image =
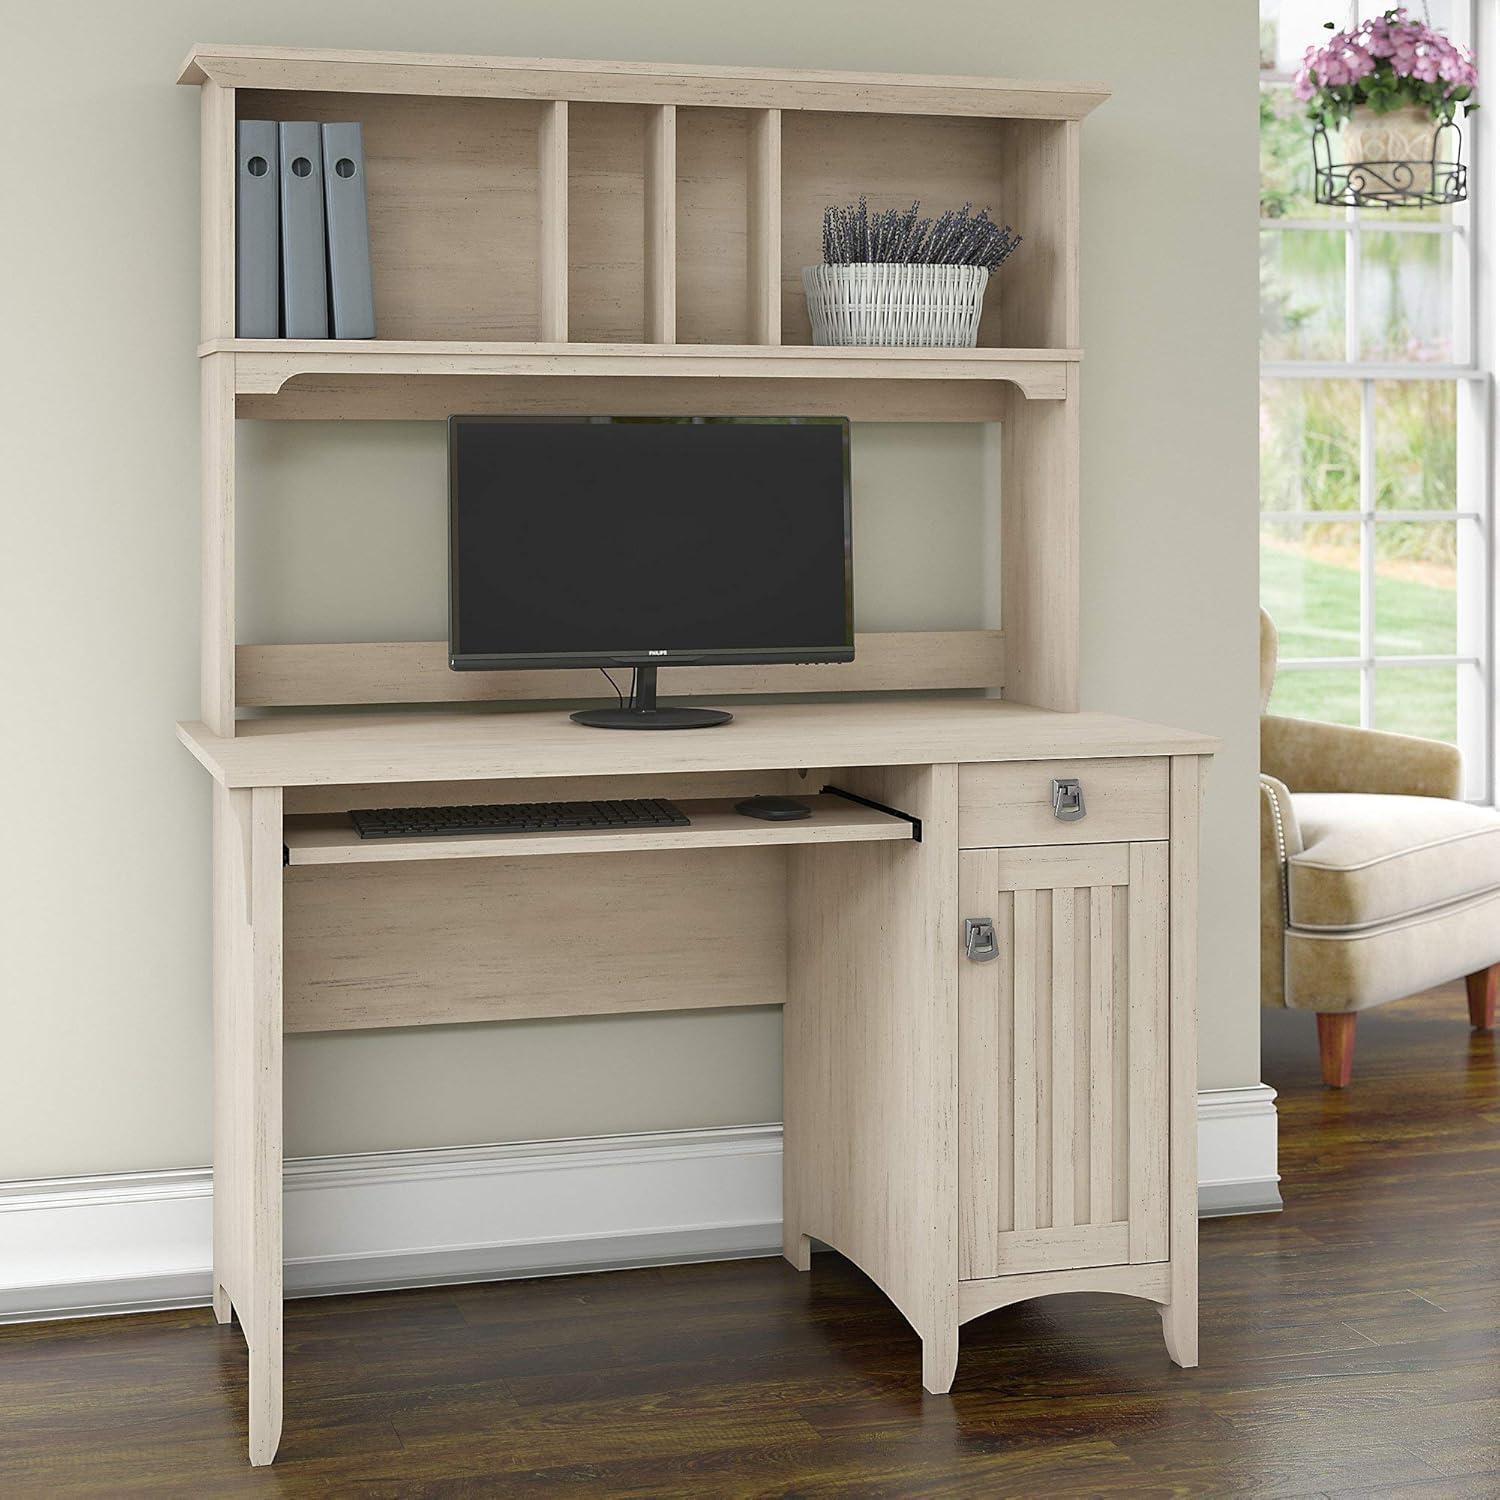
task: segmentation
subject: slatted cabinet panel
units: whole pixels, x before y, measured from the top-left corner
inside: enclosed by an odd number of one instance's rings
[[[970,1280],[1023,1272],[1158,1261],[1167,1257],[1168,905],[1166,842],[1075,847],[969,850],[960,855],[961,916],[993,919],[999,951],[995,959],[960,963],[960,1278]]]

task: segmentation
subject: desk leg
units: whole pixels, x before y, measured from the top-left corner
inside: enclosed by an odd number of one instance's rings
[[[214,1316],[221,1325],[233,1321],[233,1303],[227,1286],[234,1279],[232,1242],[234,1221],[230,1200],[233,1159],[231,1039],[233,1007],[231,993],[234,982],[234,874],[238,855],[231,850],[236,833],[231,806],[232,793],[214,781],[212,785],[212,910],[213,1092],[212,1303]]]
[[[922,1337],[922,1386],[929,1393],[941,1395],[949,1392],[955,1379],[959,1350],[959,1328],[956,1322],[938,1327],[934,1333],[924,1333]]]
[[[270,1464],[279,1445],[282,1415],[282,790],[215,788],[214,792],[214,1312],[222,1323],[237,1313],[249,1349],[249,1453],[252,1464]]]

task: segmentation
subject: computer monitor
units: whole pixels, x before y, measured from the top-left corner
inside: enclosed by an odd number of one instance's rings
[[[845,418],[522,418],[454,416],[449,421],[450,529],[450,665],[456,670],[601,667],[637,669],[629,707],[574,713],[577,722],[609,728],[693,728],[729,721],[721,710],[656,706],[656,670],[671,665],[839,662],[854,659],[848,425]]]

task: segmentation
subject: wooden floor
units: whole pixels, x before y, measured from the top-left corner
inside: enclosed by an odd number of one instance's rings
[[[1104,1297],[1058,1298],[994,1314],[966,1328],[953,1398],[920,1395],[918,1343],[883,1299],[847,1263],[823,1254],[808,1278],[769,1260],[299,1302],[287,1306],[287,1429],[275,1469],[252,1472],[244,1461],[245,1354],[239,1336],[201,1310],[0,1329],[0,1496],[238,1494],[385,1496],[1091,1495],[1500,1496],[1500,1086],[1494,1037],[1470,1034],[1460,987],[1362,1018],[1352,1090],[1336,1095],[1319,1087],[1311,1016],[1267,1015],[1265,1077],[1280,1089],[1284,1214],[1203,1224],[1203,1368],[1187,1373],[1168,1366],[1152,1308]]]

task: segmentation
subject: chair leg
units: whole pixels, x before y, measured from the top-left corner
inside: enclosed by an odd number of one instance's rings
[[[1476,1030],[1492,1030],[1496,1027],[1497,1007],[1497,997],[1500,993],[1500,964],[1495,964],[1466,976],[1469,1017],[1472,1025]]]
[[[1351,1080],[1357,1012],[1318,1013],[1316,1017],[1323,1083],[1329,1087],[1340,1088],[1347,1087]]]

